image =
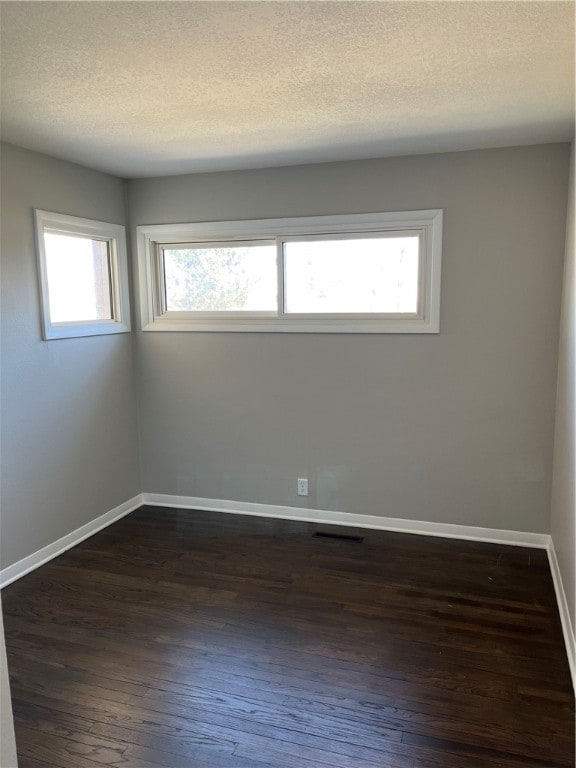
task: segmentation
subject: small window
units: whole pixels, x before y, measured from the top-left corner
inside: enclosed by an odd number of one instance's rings
[[[35,214],[44,339],[53,339],[126,332],[130,330],[127,265],[124,227],[112,224],[37,210]]]
[[[436,333],[439,325],[440,272],[442,211],[435,210],[387,214],[376,214],[138,227],[140,283],[143,329],[164,331],[336,332],[341,333]]]

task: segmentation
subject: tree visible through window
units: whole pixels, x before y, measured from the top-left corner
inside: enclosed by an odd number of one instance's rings
[[[195,311],[199,312],[232,311],[240,312],[251,311],[273,311],[276,307],[276,270],[274,245],[240,245],[188,248],[163,248],[166,311]]]

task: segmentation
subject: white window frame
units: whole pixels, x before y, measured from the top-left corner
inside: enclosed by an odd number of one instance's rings
[[[166,332],[182,331],[205,332],[360,333],[439,333],[440,316],[441,254],[443,213],[441,209],[404,212],[359,214],[252,220],[137,226],[138,268],[142,330]],[[419,293],[419,308],[415,314],[366,313],[360,314],[297,314],[284,312],[283,287],[283,241],[322,237],[333,239],[375,235],[411,235],[420,234]],[[278,286],[278,312],[168,312],[164,311],[161,255],[162,247],[193,244],[197,247],[236,241],[275,241],[277,248]]]
[[[124,333],[131,331],[128,270],[125,226],[36,209],[34,211],[43,338],[47,340]],[[112,319],[101,319],[89,321],[52,322],[50,314],[50,310],[45,242],[44,233],[52,233],[83,237],[107,242],[110,262],[111,299]]]

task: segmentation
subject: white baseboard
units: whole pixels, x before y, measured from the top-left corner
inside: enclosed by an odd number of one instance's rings
[[[504,530],[452,524],[410,520],[325,510],[223,500],[150,493],[143,493],[143,503],[149,505],[215,511],[238,514],[329,524],[352,527],[367,528],[397,532],[479,541],[537,548],[547,548],[551,537],[547,534]]]
[[[561,621],[566,649],[573,683],[576,691],[576,643],[574,629],[569,612],[567,599],[552,537],[550,537],[550,541],[547,549],[549,562],[555,590],[557,603]]]
[[[97,532],[142,506],[142,495],[139,494],[102,515],[34,553],[1,570],[0,571],[0,589],[61,554]]]

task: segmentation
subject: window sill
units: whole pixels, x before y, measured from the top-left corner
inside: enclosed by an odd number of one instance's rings
[[[379,319],[369,318],[364,319],[302,318],[267,318],[257,319],[252,317],[244,319],[185,319],[164,315],[145,325],[142,330],[146,332],[186,332],[283,333],[388,334],[439,334],[439,326],[420,317],[410,318]]]

